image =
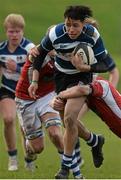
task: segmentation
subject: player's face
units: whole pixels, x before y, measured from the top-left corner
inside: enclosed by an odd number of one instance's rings
[[[80,35],[84,25],[84,23],[79,20],[74,20],[70,18],[66,18],[65,20],[65,24],[66,30],[68,34],[71,39],[75,39]]]
[[[6,35],[8,39],[10,45],[11,44],[13,46],[18,46],[20,43],[22,39],[23,35],[23,29],[19,27],[8,26],[6,30]]]

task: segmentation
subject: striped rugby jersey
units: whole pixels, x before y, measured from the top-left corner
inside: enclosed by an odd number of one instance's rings
[[[25,38],[23,38],[20,44],[15,51],[11,53],[8,49],[7,44],[8,46],[8,41],[4,41],[0,43],[0,66],[4,67],[3,68],[3,72],[1,82],[1,87],[3,87],[13,92],[15,92],[16,85],[19,78],[20,74],[19,72],[14,72],[8,71],[5,65],[6,62],[9,58],[13,60],[17,63],[18,66],[22,67],[24,64],[26,60],[28,52],[29,52],[29,50],[35,46],[32,42]]]
[[[94,52],[95,58],[99,61],[106,56],[107,52],[107,51],[104,46],[103,42],[97,29],[90,25],[85,25],[80,35],[77,39],[70,39],[66,31],[65,25],[63,23],[55,26],[51,29],[46,37],[44,37],[41,43],[42,47],[47,51],[49,51],[53,49],[53,48],[55,49],[57,54],[56,57],[55,61],[55,65],[58,70],[67,74],[72,74],[80,72],[74,67],[70,61],[70,58],[71,54],[76,46],[81,42],[83,42],[89,44],[92,48]]]

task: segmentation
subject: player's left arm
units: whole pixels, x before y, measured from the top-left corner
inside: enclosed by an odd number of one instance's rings
[[[72,53],[72,56],[71,61],[74,66],[80,71],[83,72],[87,72],[102,73],[107,72],[111,70],[112,67],[112,70],[115,66],[115,64],[116,63],[112,62],[112,59],[105,48],[103,44],[103,42],[98,32],[97,35],[97,39],[95,40],[96,42],[94,46],[92,47],[95,57],[97,61],[98,62],[90,65],[84,64],[84,63],[80,55],[77,54],[73,55]]]
[[[75,69],[77,69],[81,72],[86,72],[101,73],[108,72],[109,70],[109,66],[107,64],[108,59],[109,59],[108,55],[105,55],[105,57],[101,57],[103,58],[96,63],[91,65],[84,64],[84,63],[81,57],[77,55],[75,57],[74,55],[71,59],[72,64],[77,68]]]
[[[70,59],[70,60],[74,67],[75,65],[76,69],[80,71],[81,72],[89,72],[91,70],[91,66],[86,64],[85,65],[81,57],[78,53],[74,55],[72,52],[72,55]]]
[[[109,71],[109,80],[115,88],[116,88],[119,81],[119,71],[116,66],[113,70]]]
[[[97,31],[98,30],[94,28],[93,38],[95,42],[94,46],[92,47],[95,57],[97,61],[97,63],[90,65],[90,72],[98,73],[102,73],[110,71],[111,67],[112,69],[114,65],[115,67],[115,63],[111,61],[113,60],[112,59],[105,47],[103,41],[103,40],[100,35],[101,34]]]
[[[110,81],[115,88],[116,88],[117,85],[119,80],[119,72],[118,68],[117,68],[113,58],[109,55],[109,57],[107,63],[107,64],[109,68],[109,83]]]

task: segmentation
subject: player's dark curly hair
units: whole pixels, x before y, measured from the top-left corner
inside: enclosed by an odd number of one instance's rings
[[[89,7],[80,5],[81,6],[68,6],[65,11],[64,14],[64,18],[70,18],[76,20],[80,20],[82,22],[87,18],[94,16],[93,15],[92,11]]]

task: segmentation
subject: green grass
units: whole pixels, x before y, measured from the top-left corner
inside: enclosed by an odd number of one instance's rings
[[[104,40],[105,45],[114,58],[121,73],[121,36],[120,34],[121,30],[121,1],[119,0],[114,1],[108,0],[51,0],[10,0],[6,0],[4,1],[0,0],[1,4],[0,9],[0,38],[1,40],[5,39],[5,35],[2,26],[4,18],[10,13],[20,13],[24,16],[26,21],[25,36],[30,39],[34,41],[35,43],[39,43],[41,39],[50,25],[60,23],[58,22],[63,22],[63,14],[65,7],[69,5],[80,4],[84,4],[90,6],[94,12],[94,17],[99,21],[100,25],[100,32]],[[117,179],[121,178],[121,143],[120,139],[110,132],[105,124],[93,113],[89,112],[83,120],[89,129],[97,133],[101,133],[105,136],[106,140],[104,147],[104,162],[101,168],[97,169],[93,166],[91,154],[90,150],[83,140],[81,140],[82,153],[85,161],[85,165],[82,170],[82,172],[86,178],[97,179]],[[47,137],[45,143],[46,147],[43,153],[38,156],[37,162],[38,168],[35,173],[28,173],[24,168],[24,161],[23,152],[21,144],[21,140],[20,131],[17,125],[17,137],[18,153],[19,167],[19,171],[13,173],[7,171],[7,156],[5,144],[3,136],[3,125],[1,118],[0,129],[0,143],[1,141],[0,150],[0,178],[3,179],[41,179],[45,179],[54,178],[54,174],[56,173],[59,168],[60,164],[59,158],[56,149],[50,142]],[[120,80],[118,88],[121,93],[121,80]],[[107,74],[103,75],[107,77]]]
[[[121,150],[121,144],[120,139],[113,134],[107,127],[94,113],[90,112],[84,117],[83,121],[88,128],[93,132],[103,134],[105,137],[105,143],[103,151],[104,151],[104,162],[100,169],[96,169],[94,166],[92,160],[91,153],[90,149],[83,140],[81,140],[81,144],[83,157],[85,161],[85,164],[83,168],[82,167],[82,172],[86,178],[93,179],[117,179],[121,178],[121,173],[120,169],[121,165],[121,158],[120,154]],[[42,154],[39,155],[37,160],[36,163],[38,167],[35,172],[36,173],[31,173],[27,172],[24,168],[24,161],[23,152],[21,144],[21,137],[19,131],[17,127],[18,136],[17,134],[18,155],[19,165],[19,170],[16,172],[8,172],[7,169],[7,155],[2,135],[0,137],[1,146],[0,161],[1,161],[0,166],[0,178],[3,179],[9,178],[12,179],[53,179],[55,174],[59,168],[60,164],[60,160],[56,150],[54,146],[50,143],[49,139],[46,137],[45,145],[45,149]],[[2,133],[3,125],[0,129],[1,135]],[[72,175],[69,177],[72,178]]]

